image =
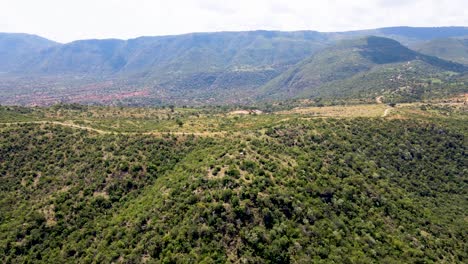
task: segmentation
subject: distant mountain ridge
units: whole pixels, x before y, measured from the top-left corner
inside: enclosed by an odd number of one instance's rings
[[[161,71],[165,73],[179,72],[183,73],[200,72],[214,72],[220,70],[259,67],[275,67],[297,63],[323,47],[329,46],[338,40],[345,38],[361,37],[367,35],[373,35],[393,38],[403,43],[413,42],[417,40],[424,41],[436,38],[468,35],[468,27],[424,28],[395,27],[370,30],[330,33],[323,33],[315,31],[301,31],[291,32],[269,31],[198,33],[171,36],[149,37],[143,37],[127,40],[112,39],[94,40],[80,40],[64,44],[55,43],[38,37],[35,45],[25,46],[16,45],[16,49],[23,49],[28,56],[19,56],[20,63],[15,62],[16,67],[9,67],[17,73],[62,74],[68,73],[107,74],[117,74],[141,72],[156,75]],[[0,52],[9,49],[0,39]],[[8,65],[8,61],[1,61],[0,66],[5,69]],[[2,34],[6,36],[11,34]]]
[[[21,63],[23,61],[27,60],[31,57],[42,50],[56,46],[60,44],[50,40],[34,35],[25,34],[19,33],[0,33],[0,72],[7,72],[18,67]]]
[[[163,70],[167,73],[180,71],[188,73],[194,72],[224,70],[247,65],[251,67],[268,65],[272,66],[295,63],[326,44],[325,39],[315,32],[284,32],[254,31],[251,32],[195,33],[175,36],[145,37],[127,40],[108,39],[102,40],[81,40],[45,49],[28,60],[24,60],[20,68],[15,68],[15,72],[27,72],[48,74],[71,73],[91,73],[98,69],[98,73],[117,74],[139,72],[147,72]]]
[[[66,89],[72,89],[76,97],[87,99],[88,95],[78,96],[81,88],[91,93],[90,87],[95,87],[93,98],[100,98],[101,94],[113,93],[117,90],[122,92],[131,90],[146,95],[144,104],[150,104],[151,100],[159,102],[166,101],[189,103],[198,102],[204,104],[209,102],[226,103],[250,102],[273,94],[264,93],[276,78],[296,69],[312,56],[344,40],[356,40],[366,36],[387,37],[407,45],[416,46],[441,37],[459,37],[468,35],[468,27],[424,28],[397,27],[357,31],[337,32],[297,31],[293,32],[265,31],[198,33],[170,36],[144,37],[126,40],[113,39],[95,40],[80,40],[64,44],[56,43],[36,36],[16,34],[2,34],[0,40],[0,59],[0,68],[3,78],[11,78],[0,87],[0,101],[15,101],[10,90],[25,87],[24,93],[15,93],[16,97],[28,97],[28,90],[45,91],[47,98],[52,94],[54,98],[47,101],[56,101],[56,90],[66,95]],[[384,41],[376,44],[377,48],[359,55],[373,64],[392,63],[409,56],[414,56],[414,53],[401,45]],[[342,80],[351,72],[358,73],[375,67],[365,63],[357,67],[351,65],[344,68],[339,67],[328,73],[333,81]],[[378,46],[384,43],[395,46],[394,53],[387,53],[380,57]],[[15,39],[16,43],[28,43],[28,45],[11,44],[10,38]],[[73,100],[60,95],[60,101]],[[454,65],[440,60],[439,64]],[[304,95],[299,93],[287,97],[295,97]],[[282,90],[279,94],[285,95],[289,93]],[[278,87],[274,89],[288,89],[288,87]],[[35,81],[30,78],[38,78],[42,80]]]

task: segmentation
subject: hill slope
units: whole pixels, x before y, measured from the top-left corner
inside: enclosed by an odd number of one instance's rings
[[[466,36],[468,33],[468,27],[407,27],[404,26],[400,27],[391,27],[369,30],[360,32],[365,33],[368,35],[373,35],[390,38],[394,39],[402,43],[407,46],[411,46],[415,44],[436,39]],[[350,32],[351,34],[355,34],[355,32]]]
[[[256,31],[250,32],[199,33],[176,36],[154,37],[145,37],[129,40],[92,40],[78,41],[44,50],[17,68],[16,74],[30,73],[36,75],[56,76],[79,75],[87,79],[105,78],[110,79],[130,80],[142,86],[150,87],[153,93],[170,94],[171,97],[182,99],[213,96],[217,90],[235,89],[242,92],[260,86],[282,72],[285,68],[298,62],[324,47],[325,41],[318,32],[280,32]],[[66,77],[73,83],[75,79]]]
[[[101,73],[115,74],[142,73],[155,77],[160,77],[167,74],[177,74],[181,75],[202,72],[216,72],[221,71],[262,67],[270,67],[293,64],[322,46],[323,40],[318,32],[278,32],[256,31],[252,32],[198,33],[176,36],[154,37],[145,37],[129,40],[88,40],[78,41],[58,46],[43,52],[37,57],[23,66],[20,70],[42,73],[64,74],[69,73],[85,73],[92,74],[96,68]]]
[[[170,73],[187,74],[197,72],[213,72],[237,69],[246,69],[260,67],[274,67],[296,63],[307,57],[320,48],[333,43],[336,39],[353,38],[367,34],[373,34],[379,36],[390,36],[400,40],[422,41],[429,40],[442,36],[457,36],[468,35],[468,28],[459,27],[437,28],[412,28],[400,27],[348,32],[330,33],[323,33],[312,31],[284,32],[274,31],[230,32],[208,33],[198,33],[174,36],[152,37],[144,37],[128,40],[82,40],[57,46],[50,50],[44,52],[22,65],[17,72],[52,73],[56,74],[75,73],[86,73],[90,74],[97,70],[99,74],[103,73],[149,73],[153,75],[160,76]]]
[[[59,45],[58,43],[54,42],[38,36],[26,34],[10,33],[0,33],[0,72],[8,72],[12,71],[22,64],[23,61],[27,60],[38,52],[44,49]]]
[[[468,65],[468,37],[464,38],[452,38],[438,39],[434,40],[415,46],[415,50],[422,53],[434,56],[448,60]]]
[[[120,53],[123,45],[126,42],[119,40],[88,40],[84,41],[78,41],[67,44],[52,47],[41,52],[24,62],[16,71],[23,71],[32,73],[53,74],[58,74],[75,73],[73,74],[91,73],[96,75],[104,73],[109,73],[119,69],[124,62]]]
[[[417,119],[348,118],[332,119],[279,114],[279,123],[268,121],[276,115],[261,115],[241,117],[201,116],[193,115],[184,120],[211,126],[218,124],[228,132],[231,126],[246,127],[252,118],[265,125],[234,134],[194,136],[178,134],[173,135],[101,133],[48,123],[27,123],[0,125],[0,260],[4,263],[32,262],[41,263],[77,263],[96,262],[105,263],[176,262],[219,263],[229,262],[268,263],[372,263],[461,262],[468,257],[466,250],[466,168],[466,121],[448,116],[421,120]],[[126,119],[148,122],[163,122],[144,116],[152,109],[123,109],[101,108],[102,113],[86,112],[87,107],[69,106],[48,109],[0,108],[1,113],[9,113],[13,123],[15,115],[32,118],[35,112],[43,113],[42,118],[55,115],[60,118],[73,114],[72,119],[85,121],[95,115],[104,128],[107,124],[132,125]],[[190,109],[176,110],[162,115],[190,114]]]
[[[466,71],[465,66],[418,53],[403,46],[396,41],[385,38],[372,36],[353,40],[346,40],[332,47],[326,49],[315,54],[310,58],[298,64],[265,85],[262,89],[262,97],[267,98],[271,97],[276,98],[286,97],[291,98],[305,96],[350,97],[359,94],[367,94],[371,96],[370,92],[380,92],[384,90],[395,90],[403,84],[409,84],[411,77],[419,80],[446,73],[450,76],[449,72],[458,73]]]

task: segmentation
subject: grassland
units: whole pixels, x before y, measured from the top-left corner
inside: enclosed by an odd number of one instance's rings
[[[0,107],[0,123],[4,124],[31,123],[43,124],[47,123],[103,133],[150,134],[163,134],[167,133],[180,134],[217,135],[240,132],[241,133],[258,131],[279,124],[288,120],[318,118],[338,118],[342,119],[363,118],[383,118],[444,117],[448,116],[462,119],[466,117],[460,113],[466,112],[467,107],[461,100],[448,102],[438,101],[423,103],[416,103],[400,104],[393,107],[383,104],[374,104],[313,107],[300,107],[268,113],[251,114],[247,111],[198,108],[128,108],[81,106],[77,108],[70,106],[57,106],[44,108]]]

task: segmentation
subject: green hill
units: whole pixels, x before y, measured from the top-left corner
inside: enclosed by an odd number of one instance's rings
[[[438,57],[443,59],[452,61],[468,65],[468,37],[463,38],[452,38],[438,39],[423,43],[414,47],[416,51],[426,54]]]
[[[324,97],[337,97],[346,98],[360,96],[358,97],[370,98],[387,93],[393,93],[404,87],[409,87],[414,90],[420,87],[428,88],[427,80],[433,78],[442,79],[450,82],[450,77],[467,70],[464,66],[437,58],[421,54],[406,48],[396,41],[385,38],[371,36],[353,40],[346,40],[332,47],[326,49],[315,54],[310,58],[298,64],[274,79],[261,88],[261,97],[265,98]],[[418,97],[422,95],[409,95],[402,96]],[[451,92],[447,87],[447,93]]]
[[[2,263],[113,263],[223,263],[227,262],[270,263],[400,263],[461,262],[468,257],[465,249],[467,237],[466,162],[466,124],[465,115],[447,109],[437,115],[437,106],[392,109],[406,118],[327,118],[281,113],[266,115],[231,116],[202,109],[181,109],[95,108],[73,105],[49,108],[0,108],[2,122],[9,120],[9,124],[0,124],[0,259]],[[141,124],[142,131],[150,131],[154,122],[166,129],[188,129],[199,126],[200,131],[208,131],[218,126],[223,130],[218,133],[119,133],[118,130]],[[100,128],[93,130],[85,127],[95,125]],[[165,122],[179,123],[176,128]],[[33,120],[50,120],[49,124]]]

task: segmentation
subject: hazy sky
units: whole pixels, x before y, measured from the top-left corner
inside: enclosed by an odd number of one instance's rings
[[[90,38],[131,38],[144,35],[148,36],[211,31],[232,31],[261,29],[339,31],[403,25],[416,26],[468,26],[468,0],[306,0],[146,0],[0,0],[0,32],[20,32],[36,34],[61,42]]]

